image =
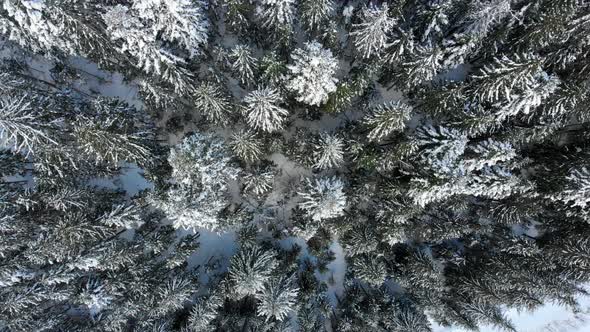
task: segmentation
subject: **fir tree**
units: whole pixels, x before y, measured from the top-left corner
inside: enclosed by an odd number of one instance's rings
[[[338,64],[330,51],[322,48],[320,44],[315,42],[305,44],[304,49],[296,49],[291,56],[294,64],[287,66],[290,71],[291,78],[288,84],[288,88],[297,94],[297,100],[306,104],[319,106],[327,101],[329,93],[336,91],[336,85],[337,81],[334,77]]]
[[[244,99],[246,118],[248,125],[255,129],[258,129],[267,132],[275,131],[283,128],[285,120],[288,114],[288,111],[278,105],[282,102],[282,98],[276,90],[269,88],[264,88],[250,92]]]
[[[263,155],[263,150],[261,149],[262,141],[256,137],[255,133],[245,130],[240,130],[232,135],[229,144],[231,148],[235,155],[242,160],[248,163],[253,163],[261,159]]]
[[[212,83],[202,83],[193,91],[194,100],[197,111],[204,115],[207,120],[215,123],[224,124],[228,123],[231,113],[231,105],[228,99],[220,90],[220,88]]]
[[[241,249],[238,253],[231,258],[230,263],[229,278],[235,285],[235,292],[240,296],[254,295],[262,292],[265,288],[265,283],[270,280],[272,272],[276,264],[274,255],[270,252],[257,247],[246,247]]]
[[[0,70],[0,248],[0,331],[321,331],[431,331],[436,323],[449,329],[476,330],[487,324],[508,332],[527,327],[508,319],[505,312],[534,310],[552,302],[577,312],[590,267],[588,86],[590,17],[585,1],[559,0],[345,1],[311,0],[139,0],[127,1],[67,0],[5,0],[0,6],[0,33],[3,39]],[[234,97],[242,102],[235,113]]]
[[[299,194],[303,200],[299,205],[303,209],[307,211],[309,217],[316,221],[337,217],[343,215],[346,204],[346,197],[343,191],[343,184],[338,178],[320,178],[313,181],[306,179],[306,189],[304,192],[300,192]]]
[[[252,83],[254,78],[254,73],[256,66],[256,59],[252,55],[252,50],[246,45],[236,45],[231,51],[229,55],[231,61],[231,65],[232,69],[236,74],[242,84],[248,85]]]
[[[370,140],[378,141],[385,138],[395,131],[399,131],[404,129],[408,120],[409,120],[411,113],[411,107],[400,103],[390,103],[386,104],[382,104],[374,106],[369,115],[364,122],[371,130],[368,136]]]
[[[334,4],[332,0],[319,0],[321,1],[304,0],[300,5],[301,18],[306,29],[310,31],[317,31],[328,19],[332,13],[334,9]]]
[[[337,167],[343,163],[344,159],[344,142],[338,136],[324,133],[321,134],[318,142],[314,148],[314,158],[316,162],[314,166],[319,169],[325,169]]]
[[[175,185],[162,194],[163,197],[153,197],[153,202],[155,206],[163,210],[174,222],[175,227],[179,228],[194,229],[201,227],[211,230],[220,230],[219,214],[225,209],[228,204],[225,197],[228,187],[228,183],[238,176],[240,169],[232,164],[228,149],[220,139],[208,134],[194,134],[185,139],[177,146],[170,151],[169,162],[172,168],[172,178],[176,181]]]
[[[263,289],[256,296],[257,300],[260,302],[258,308],[258,315],[266,317],[267,321],[273,318],[282,321],[295,310],[296,298],[299,290],[293,286],[293,279],[284,277],[280,278],[275,277],[266,282]]]
[[[389,34],[392,30],[396,22],[393,18],[389,17],[389,8],[387,3],[383,3],[380,7],[376,5],[371,5],[362,9],[362,22],[353,25],[353,30],[350,35],[354,37],[354,43],[362,57],[367,58],[380,53],[384,48],[388,46],[388,40]]]

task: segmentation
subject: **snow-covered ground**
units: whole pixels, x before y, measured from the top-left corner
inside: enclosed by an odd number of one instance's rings
[[[138,167],[136,164],[124,163],[120,166],[122,167],[121,174],[112,178],[95,178],[88,182],[89,186],[94,186],[112,189],[123,189],[126,193],[127,197],[133,197],[141,191],[147,189],[153,189],[154,185],[143,177],[143,170]]]

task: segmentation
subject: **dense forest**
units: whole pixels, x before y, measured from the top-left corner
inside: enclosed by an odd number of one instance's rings
[[[0,331],[277,332],[431,332],[434,325],[475,331],[486,325],[505,331],[517,331],[506,310],[530,311],[552,302],[577,313],[590,278],[590,2],[581,0],[1,0],[0,15]],[[133,171],[142,175],[146,185],[135,192],[100,184]],[[100,93],[108,78],[96,72],[123,77],[118,89],[130,88],[137,92],[133,100]],[[213,247],[204,237],[231,238],[224,248]]]

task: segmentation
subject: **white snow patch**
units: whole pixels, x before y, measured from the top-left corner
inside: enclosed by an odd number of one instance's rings
[[[143,177],[143,169],[139,168],[136,164],[128,163],[121,164],[122,170],[120,174],[112,178],[97,178],[91,179],[88,183],[88,185],[109,189],[121,189],[125,191],[127,197],[132,197],[136,195],[141,191],[146,189],[153,190],[155,185]]]

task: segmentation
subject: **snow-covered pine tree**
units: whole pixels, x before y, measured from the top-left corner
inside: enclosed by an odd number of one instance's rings
[[[252,128],[266,132],[272,132],[283,128],[289,112],[280,106],[283,100],[281,96],[277,90],[269,88],[261,88],[251,92],[244,97],[245,108],[244,109],[247,123]]]
[[[0,20],[0,32],[25,47],[29,47],[36,52],[50,52],[55,48],[68,53],[73,53],[71,42],[62,35],[65,29],[64,24],[57,24],[49,20],[51,8],[43,1],[21,0],[8,0],[3,2],[1,10],[2,14]]]
[[[380,54],[388,45],[389,35],[394,27],[396,20],[389,16],[389,5],[385,2],[380,6],[372,4],[362,9],[362,18],[361,22],[353,25],[353,30],[350,34],[354,39],[354,44],[361,56],[365,58]]]
[[[217,85],[209,82],[205,82],[196,87],[193,92],[195,106],[198,112],[204,116],[209,121],[219,124],[227,124],[230,119],[232,106],[230,102]]]
[[[287,88],[292,91],[297,95],[296,99],[301,102],[311,105],[318,106],[325,103],[328,99],[328,95],[336,90],[336,84],[338,80],[334,77],[338,64],[331,51],[323,48],[320,43],[315,42],[306,43],[304,48],[295,50],[291,55],[293,64],[287,66],[290,72],[290,79]]]
[[[314,158],[316,161],[314,167],[320,169],[326,169],[339,167],[344,161],[344,154],[345,146],[343,140],[337,136],[332,134],[322,133],[314,147]]]
[[[257,197],[261,197],[265,194],[269,192],[273,189],[275,178],[277,172],[274,168],[272,163],[264,163],[252,169],[251,173],[246,174],[244,177],[244,191],[247,193],[252,193]]]
[[[296,300],[298,293],[298,288],[294,287],[294,281],[292,277],[274,277],[265,282],[263,289],[256,294],[256,298],[259,302],[258,309],[258,315],[265,317],[267,321],[271,319],[275,319],[281,321],[285,320],[288,316],[295,311]]]
[[[0,138],[6,146],[12,146],[16,152],[32,153],[36,150],[35,146],[41,144],[57,144],[51,137],[50,132],[52,128],[51,124],[41,120],[43,116],[37,109],[35,109],[30,96],[25,93],[20,96],[3,96],[0,100]]]
[[[370,113],[364,121],[364,122],[371,130],[368,135],[369,140],[379,141],[385,138],[394,132],[403,130],[410,118],[412,110],[410,106],[399,102],[395,103],[390,102],[390,103],[376,105],[372,108]]]
[[[270,251],[265,250],[256,246],[254,247],[245,247],[240,249],[237,254],[230,259],[229,275],[229,279],[234,285],[236,294],[241,297],[261,293],[265,288],[265,283],[270,280],[273,271],[276,266],[276,259],[274,254]]]
[[[260,0],[259,6],[256,10],[257,16],[260,21],[260,26],[272,32],[276,39],[288,39],[293,32],[293,28],[296,11],[296,0]]]
[[[301,19],[304,26],[308,31],[318,31],[322,25],[326,24],[330,16],[333,12],[335,8],[333,0],[303,0],[300,5],[299,9],[301,13]]]
[[[228,143],[231,149],[236,156],[242,160],[247,163],[253,163],[258,161],[262,158],[263,154],[263,148],[262,150],[263,143],[261,139],[257,138],[256,134],[250,131],[246,130],[240,130],[232,135]]]
[[[252,51],[249,46],[240,44],[235,46],[231,51],[229,55],[231,62],[231,67],[234,72],[238,77],[241,83],[245,85],[248,85],[252,83],[254,79],[254,72],[256,68],[256,59],[252,55]]]
[[[328,325],[335,331],[430,331],[435,325],[474,330],[485,324],[508,330],[527,328],[506,319],[505,310],[524,312],[552,302],[577,310],[576,299],[589,280],[588,165],[588,91],[590,18],[586,1],[562,0],[338,1],[328,0],[140,0],[118,1],[78,0],[6,0],[0,4],[0,32],[4,38],[0,76],[0,249],[0,330],[17,331],[57,330],[80,331],[321,331]],[[230,233],[204,239],[207,250],[195,255],[200,235],[177,226]],[[149,194],[134,191],[136,172],[146,176]],[[234,99],[243,101],[241,111],[232,114]],[[189,130],[197,133],[171,148]],[[155,129],[145,114],[157,118]]]
[[[306,183],[305,190],[298,193],[302,200],[299,207],[307,211],[308,216],[315,221],[323,221],[321,220],[342,216],[346,207],[346,196],[343,190],[344,185],[340,179],[334,177],[330,178],[320,178],[312,180],[306,178]]]
[[[170,151],[169,162],[172,168],[172,177],[176,183],[159,197],[152,197],[153,204],[160,209],[172,220],[176,228],[194,229],[203,228],[216,231],[220,230],[219,214],[228,206],[227,194],[229,182],[236,179],[241,169],[233,164],[229,150],[221,139],[210,134],[201,134],[195,133],[185,139]]]
[[[0,10],[0,32],[16,43],[27,49],[55,57],[77,55],[86,57],[105,67],[120,70],[128,64],[128,59],[117,50],[117,45],[111,41],[105,33],[100,15],[103,11],[103,4],[92,1],[59,0],[50,2],[43,0],[5,0]]]
[[[130,6],[118,5],[109,8],[103,15],[109,37],[120,44],[120,51],[129,54],[135,59],[134,64],[147,73],[157,75],[165,82],[173,86],[176,93],[185,94],[190,88],[192,77],[183,66],[187,60],[202,54],[203,47],[207,44],[209,24],[206,13],[207,3],[202,1],[178,0],[165,1],[155,0],[142,0],[133,2]]]
[[[385,264],[382,259],[382,257],[377,256],[363,255],[355,257],[352,261],[351,269],[356,277],[371,285],[379,286],[383,283],[387,276],[387,270]]]
[[[285,62],[278,58],[277,53],[273,51],[261,57],[259,68],[260,73],[260,77],[263,81],[263,82],[269,86],[278,88],[285,78],[287,70],[287,67]]]

